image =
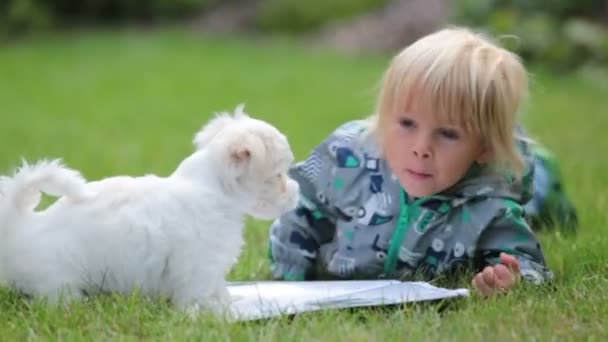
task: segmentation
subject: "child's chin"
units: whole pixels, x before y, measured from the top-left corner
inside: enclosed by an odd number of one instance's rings
[[[430,196],[434,194],[434,192],[430,191],[424,191],[420,192],[408,192],[408,195],[412,197],[419,198],[429,197]]]
[[[413,182],[411,183],[407,183],[403,185],[405,191],[409,196],[418,198],[431,196],[432,195],[436,193],[435,189],[433,189],[429,187],[420,186],[420,184],[416,184]]]

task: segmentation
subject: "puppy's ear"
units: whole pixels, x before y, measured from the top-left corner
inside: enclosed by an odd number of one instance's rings
[[[231,166],[239,171],[238,174],[245,170],[251,163],[256,163],[266,157],[266,153],[265,146],[260,138],[252,134],[245,133],[239,136],[235,136],[231,137],[231,141],[228,150],[229,162]]]
[[[230,158],[233,165],[242,165],[249,162],[251,159],[251,152],[248,148],[242,147],[242,148],[234,150],[231,154]]]

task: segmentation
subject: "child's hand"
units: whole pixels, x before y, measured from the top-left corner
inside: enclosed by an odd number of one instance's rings
[[[498,292],[505,292],[514,287],[518,282],[520,278],[520,266],[518,261],[514,256],[504,253],[500,254],[501,263],[494,266],[487,266],[472,279],[472,284],[481,295],[485,297],[490,296]]]

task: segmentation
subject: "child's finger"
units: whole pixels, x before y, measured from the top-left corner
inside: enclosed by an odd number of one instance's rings
[[[510,269],[508,269],[506,265],[499,264],[494,267],[494,273],[496,277],[496,288],[503,289],[507,289],[511,288],[515,280],[515,276]]]
[[[492,294],[493,293],[493,289],[486,284],[483,278],[483,273],[481,272],[474,277],[472,282],[474,287],[475,287],[482,296],[488,296]]]
[[[486,267],[485,267],[482,273],[483,280],[490,288],[494,288],[495,286],[496,279],[495,278],[494,268],[489,266],[488,266]]]
[[[520,274],[521,273],[520,269],[520,265],[519,262],[516,257],[513,256],[505,253],[501,253],[500,256],[501,262],[514,273],[516,274]]]

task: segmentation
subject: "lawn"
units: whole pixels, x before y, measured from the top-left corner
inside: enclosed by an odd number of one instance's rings
[[[356,57],[305,48],[288,41],[267,42],[212,39],[177,29],[159,32],[113,31],[37,36],[0,46],[0,173],[10,172],[23,158],[33,160],[44,157],[59,157],[91,179],[119,174],[168,173],[192,150],[191,137],[215,111],[230,110],[243,101],[252,115],[270,121],[286,133],[299,160],[340,122],[365,116],[372,111],[380,77],[388,61],[388,56]],[[557,276],[554,288],[520,288],[508,296],[487,300],[473,297],[456,302],[443,311],[437,305],[419,305],[387,310],[332,311],[253,323],[231,324],[204,315],[194,322],[162,302],[145,300],[138,296],[100,298],[65,309],[25,301],[7,290],[0,291],[0,334],[3,340],[52,339],[263,340],[492,340],[606,340],[608,336],[608,208],[608,159],[604,157],[608,147],[608,71],[597,71],[568,75],[532,68],[532,92],[522,119],[530,133],[559,156],[568,191],[578,206],[582,224],[577,237],[548,232],[540,235],[550,266]],[[236,268],[230,273],[230,280],[257,280],[270,278],[266,256],[268,222],[249,221],[246,247]]]

